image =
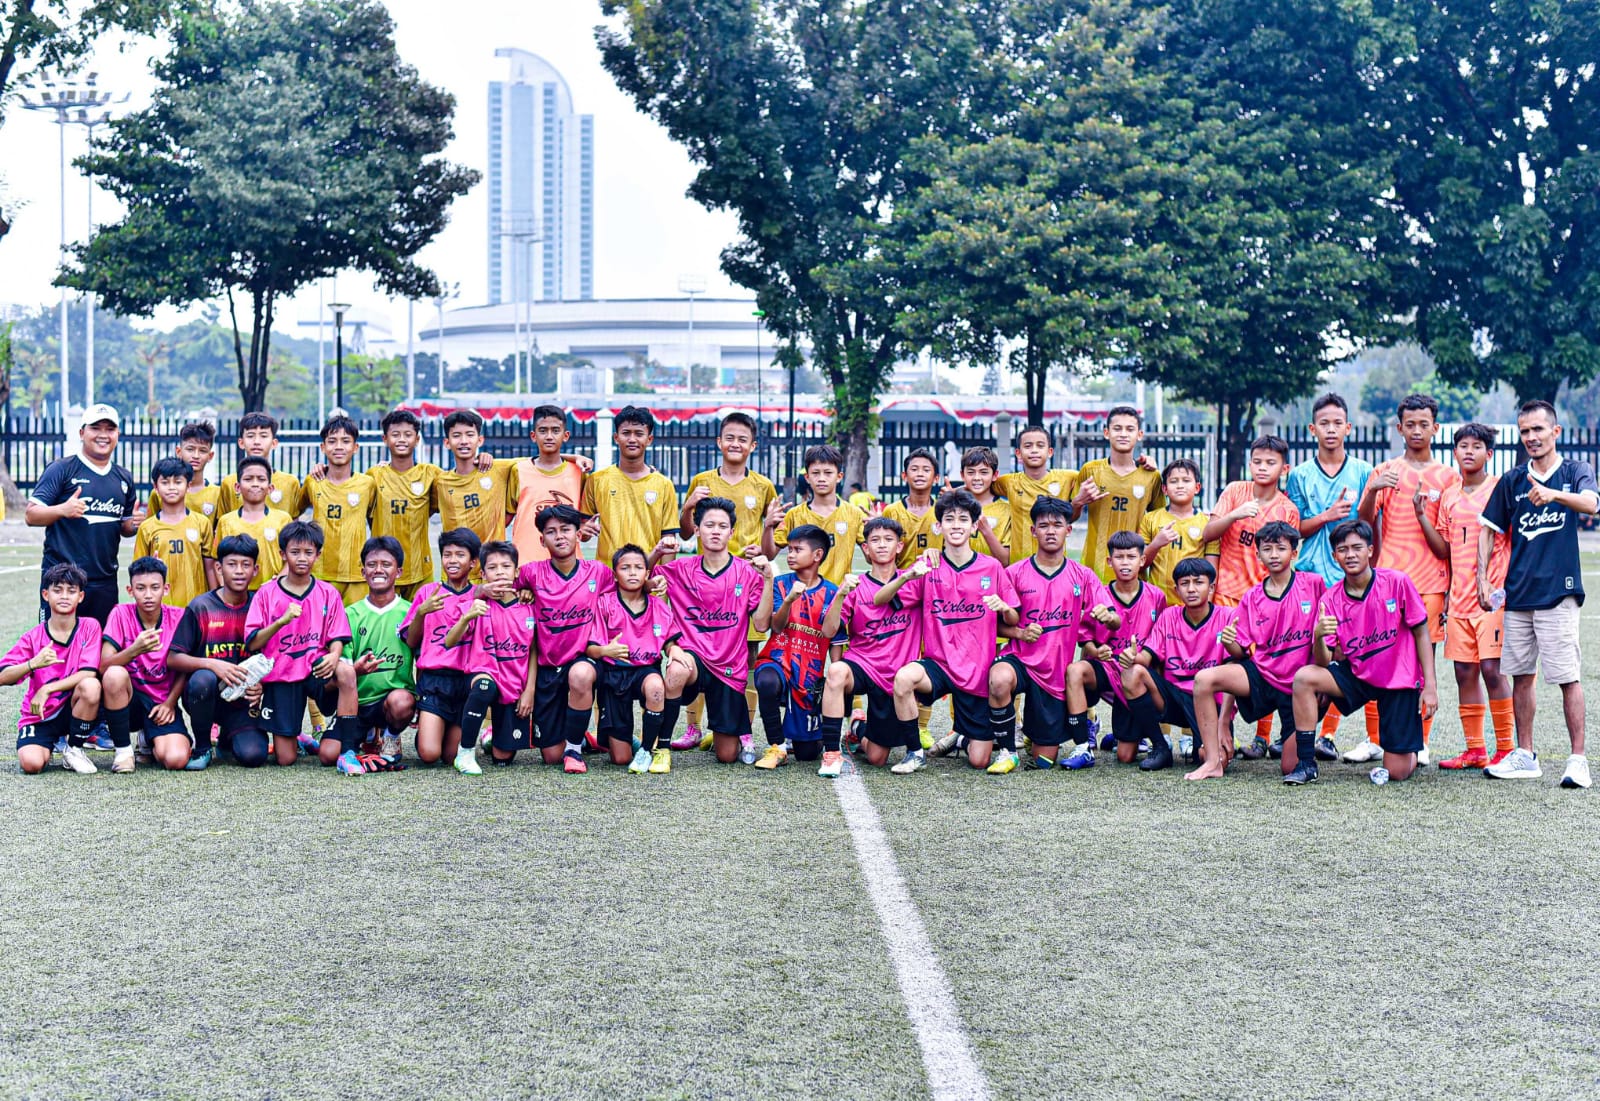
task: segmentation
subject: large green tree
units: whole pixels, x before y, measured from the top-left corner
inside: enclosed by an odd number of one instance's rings
[[[836,432],[846,445],[849,480],[862,480],[875,406],[903,342],[892,297],[856,278],[837,277],[874,247],[876,226],[893,217],[895,200],[907,189],[904,158],[911,141],[934,132],[957,137],[970,125],[971,105],[987,93],[984,35],[998,34],[991,3],[953,0],[601,0],[608,23],[597,31],[603,62],[621,89],[683,145],[699,168],[688,195],[709,208],[733,211],[741,238],[722,252],[722,269],[737,283],[755,291],[768,326],[789,346],[809,341],[814,363],[832,386]]]
[[[478,174],[438,156],[451,136],[452,96],[424,82],[397,54],[391,18],[378,0],[311,0],[297,4],[248,0],[196,25],[154,69],[160,82],[150,107],[110,124],[110,132],[80,164],[125,204],[124,220],[97,233],[62,278],[67,285],[95,292],[119,313],[144,316],[161,304],[185,305],[224,296],[232,322],[238,387],[247,411],[264,408],[272,360],[271,333],[278,301],[301,287],[346,268],[371,272],[382,289],[398,296],[423,299],[439,292],[436,278],[411,258],[444,227],[451,202],[475,183]],[[240,322],[240,298],[245,299],[249,318]]]
[[[1579,389],[1600,371],[1600,82],[1600,2],[1590,0],[1404,0],[1394,5],[1367,113],[1397,148],[1394,194],[1415,228],[1415,256],[1403,270],[1417,314],[1417,333],[1447,378],[1486,390],[1503,379],[1523,398],[1555,399],[1564,381]]]

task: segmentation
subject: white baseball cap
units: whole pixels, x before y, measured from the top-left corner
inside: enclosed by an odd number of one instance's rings
[[[95,403],[85,408],[79,427],[87,427],[102,421],[109,421],[120,428],[120,416],[117,410],[108,404],[102,403]]]

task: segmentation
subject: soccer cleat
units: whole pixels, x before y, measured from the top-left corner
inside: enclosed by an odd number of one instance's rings
[[[836,778],[841,775],[843,767],[843,754],[839,751],[825,751],[822,755],[821,762],[818,769],[818,776],[826,778]]]
[[[710,751],[714,749],[714,734],[711,730],[707,729],[702,734],[696,748],[703,751]]]
[[[1151,750],[1139,764],[1140,771],[1156,771],[1172,767],[1174,760],[1172,749],[1170,743],[1164,735],[1158,735],[1152,742]]]
[[[213,751],[208,750],[203,753],[197,754],[192,754],[190,759],[185,766],[185,770],[194,771],[202,771],[206,769],[212,761]]]
[[[787,749],[781,745],[769,745],[760,759],[753,763],[755,768],[766,770],[773,770],[787,763],[789,755]]]
[[[111,769],[111,773],[131,773],[135,771],[135,756],[132,746],[116,748]]]
[[[1253,736],[1245,746],[1239,750],[1237,755],[1245,759],[1258,760],[1266,756],[1270,747],[1267,739],[1258,734]]]
[[[758,756],[753,745],[753,738],[749,735],[742,735],[740,739],[740,749],[738,759],[740,763],[747,765],[755,764]]]
[[[300,756],[312,756],[318,754],[320,747],[320,739],[316,736],[302,732],[297,737],[298,752]]]
[[[1268,759],[1277,760],[1281,759],[1283,753],[1284,745],[1283,739],[1281,737],[1270,742],[1267,753]]]
[[[1487,767],[1492,767],[1501,763],[1514,749],[1497,749],[1495,753],[1489,758]]]
[[[865,740],[866,726],[866,718],[862,717],[852,717],[848,729],[843,738],[843,748],[853,753],[859,752],[861,744]],[[858,711],[857,716],[862,715]]]
[[[1535,779],[1542,776],[1542,770],[1538,762],[1536,754],[1532,751],[1518,747],[1506,755],[1504,759],[1497,764],[1492,764],[1484,769],[1484,773],[1487,777],[1495,779]]]
[[[95,774],[98,770],[81,746],[75,746],[69,744],[62,753],[62,766],[79,774]]]
[[[563,766],[565,773],[574,775],[585,774],[589,771],[581,753],[569,751],[563,754]]]
[[[474,750],[469,747],[462,747],[458,752],[454,760],[453,765],[456,770],[464,775],[470,775],[475,776],[482,775],[482,770],[476,758]]]
[[[924,752],[909,753],[899,762],[890,768],[891,773],[898,775],[908,775],[927,767],[928,760]]]
[[[703,733],[696,723],[690,722],[686,727],[684,733],[670,742],[670,748],[678,750],[689,750],[699,747]]]
[[[1307,762],[1301,761],[1294,770],[1282,777],[1282,782],[1286,785],[1297,786],[1316,782],[1318,778],[1318,769],[1314,762]]]
[[[651,752],[640,747],[636,751],[633,758],[628,767],[628,773],[633,774],[644,774],[649,771],[652,761],[652,756]]]
[[[1442,770],[1453,770],[1476,769],[1485,767],[1491,762],[1486,748],[1479,747],[1468,749],[1460,755],[1440,761],[1438,767]]]
[[[336,761],[336,770],[341,774],[353,776],[366,774],[367,770],[354,750],[345,750]]]
[[[1570,789],[1588,789],[1591,785],[1590,769],[1586,757],[1578,754],[1574,754],[1569,757],[1566,768],[1560,781],[1560,787]]]
[[[1428,747],[1426,743],[1416,755],[1416,763],[1417,767],[1425,767],[1431,763],[1431,755]]]
[[[1057,763],[1055,759],[1040,755],[1035,755],[1028,758],[1025,765],[1026,770],[1047,771],[1055,767]]]
[[[109,735],[109,729],[106,723],[101,722],[96,724],[85,744],[86,749],[96,752],[111,752],[116,748]]]
[[[1020,763],[1020,759],[1017,753],[1006,750],[997,752],[986,770],[987,774],[996,775],[1002,775],[1014,771]]]
[[[924,748],[929,757],[944,757],[950,755],[959,748],[960,738],[958,734],[952,732],[933,741],[931,745],[925,744]]]
[[[1381,761],[1383,755],[1381,747],[1377,743],[1370,741],[1364,741],[1342,755],[1340,759],[1346,763],[1368,763],[1374,761]]]
[[[1320,736],[1315,741],[1315,758],[1319,761],[1336,761],[1339,755],[1335,744],[1331,738]]]
[[[391,760],[398,760],[402,754],[402,746],[400,736],[396,734],[385,732],[380,738],[380,755]]]
[[[1072,770],[1080,770],[1094,767],[1095,759],[1094,742],[1091,740],[1076,746],[1070,756],[1060,763],[1062,767]]]
[[[666,774],[671,772],[671,748],[661,747],[655,750],[652,756],[648,770],[650,774]]]
[[[584,740],[585,747],[584,752],[593,753],[599,753],[601,749],[597,733],[593,731],[586,730]]]

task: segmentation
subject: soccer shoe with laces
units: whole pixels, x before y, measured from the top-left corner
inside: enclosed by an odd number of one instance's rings
[[[928,760],[925,754],[921,752],[907,754],[902,760],[890,768],[891,773],[898,775],[908,775],[927,767]]]
[[[1591,785],[1590,769],[1586,757],[1575,754],[1570,756],[1559,785],[1560,787],[1570,789],[1588,789]]]
[[[1268,749],[1267,755],[1269,759],[1276,760],[1281,759],[1283,751],[1283,740],[1280,738],[1270,742]]]
[[[588,770],[586,762],[583,760],[582,753],[567,751],[563,756],[563,766],[565,773],[574,775],[586,774]]]
[[[584,737],[584,752],[591,753],[597,753],[601,752],[601,748],[597,733],[586,729]]]
[[[94,727],[89,738],[84,745],[86,749],[95,752],[111,752],[116,748],[110,737],[108,725],[104,722],[99,722]]]
[[[1336,746],[1331,738],[1319,736],[1314,742],[1314,756],[1319,761],[1338,761],[1339,754]],[[1278,755],[1281,757],[1281,747]]]
[[[1094,741],[1092,740],[1077,745],[1066,759],[1060,762],[1061,767],[1071,770],[1080,770],[1094,767],[1095,761]]]
[[[788,763],[789,753],[783,745],[769,745],[759,760],[754,761],[754,768],[766,770],[772,770]]]
[[[919,743],[924,751],[931,750],[934,746],[936,741],[931,734],[930,730],[925,727],[919,727]]]
[[[1484,773],[1487,777],[1495,779],[1537,779],[1543,775],[1535,752],[1518,747],[1510,752],[1497,764],[1492,764],[1484,769]]]
[[[959,743],[959,735],[953,732],[932,741],[931,744],[924,744],[924,749],[930,757],[946,757],[957,750]]]
[[[1498,749],[1489,757],[1487,767],[1492,767],[1501,763],[1513,751],[1515,747],[1512,748]]]
[[[1001,750],[995,754],[994,758],[986,769],[986,774],[1001,775],[1014,771],[1020,763],[1019,754],[1006,750]]]
[[[1239,750],[1239,755],[1248,761],[1258,761],[1267,755],[1267,740],[1257,733],[1250,740],[1243,749]]]
[[[345,750],[336,761],[336,770],[341,774],[354,776],[366,774],[367,770],[354,750]]]
[[[313,735],[301,732],[297,737],[298,755],[303,756],[315,755],[319,752],[320,742],[318,737]]]
[[[208,750],[202,753],[193,754],[185,766],[185,770],[194,771],[202,771],[209,767],[213,756],[213,750]]]
[[[841,775],[843,768],[843,754],[839,751],[825,751],[822,755],[821,762],[818,769],[818,776],[826,778],[836,778]]]
[[[1346,763],[1359,764],[1382,760],[1383,753],[1381,748],[1377,743],[1370,741],[1364,741],[1343,754],[1340,759]]]
[[[1486,748],[1469,748],[1460,755],[1440,761],[1438,767],[1442,770],[1456,770],[1484,768],[1491,762]]]
[[[111,773],[131,773],[135,771],[135,755],[132,746],[116,748],[111,769]]]
[[[457,754],[453,762],[453,766],[460,774],[475,776],[482,775],[482,769],[477,760],[475,753],[471,748],[463,747]]]
[[[653,753],[648,770],[649,774],[666,774],[671,772],[671,749],[667,747],[659,747]]]
[[[69,744],[61,753],[62,767],[80,774],[90,774],[97,773],[98,769],[81,746],[74,746]]]
[[[702,732],[698,725],[692,722],[686,725],[684,733],[670,742],[670,748],[677,750],[689,750],[699,747],[702,737]]]
[[[1297,786],[1316,782],[1318,778],[1318,770],[1314,762],[1299,762],[1296,768],[1281,778],[1284,785]]]
[[[653,758],[651,752],[640,747],[636,750],[633,758],[628,767],[628,773],[633,774],[644,774],[649,771]]]
[[[1166,769],[1172,767],[1174,763],[1174,757],[1170,743],[1165,735],[1159,735],[1152,739],[1150,751],[1139,764],[1140,771],[1154,771]]]

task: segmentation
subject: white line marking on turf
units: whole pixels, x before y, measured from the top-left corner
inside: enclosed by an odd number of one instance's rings
[[[902,876],[878,814],[859,775],[850,771],[833,782],[879,922],[922,1056],[932,1095],[938,1101],[988,1101],[990,1090],[957,1009],[950,986]]]
[[[26,572],[32,570],[36,570],[37,566],[21,566],[17,567],[0,568],[0,574],[8,574],[16,572]]]

